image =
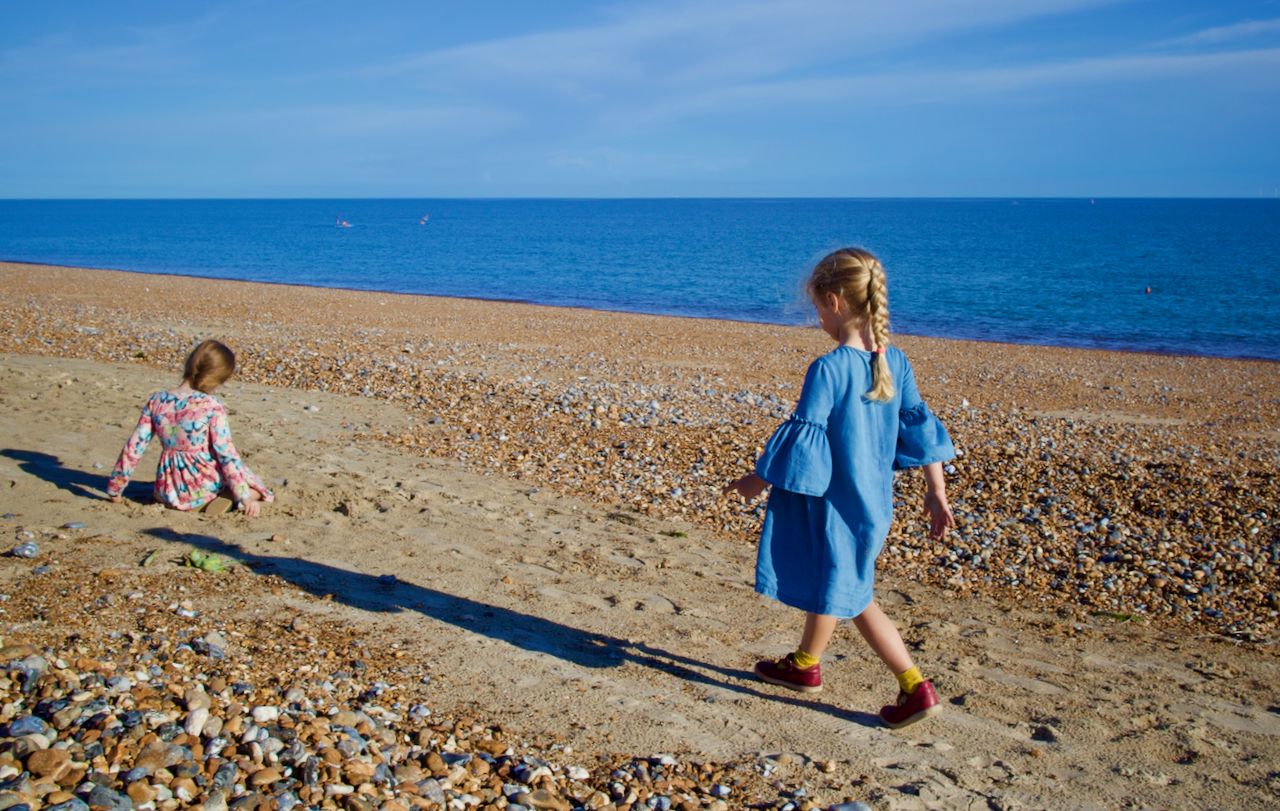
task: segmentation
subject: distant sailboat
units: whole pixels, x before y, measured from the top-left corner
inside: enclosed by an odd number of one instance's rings
[[[424,213],[420,219],[419,222],[420,225],[424,225],[428,223],[429,219],[429,214]]]
[[[336,217],[335,226],[339,228],[349,228],[353,226],[349,221],[344,219],[340,217]]]

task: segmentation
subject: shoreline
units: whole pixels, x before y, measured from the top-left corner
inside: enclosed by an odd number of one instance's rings
[[[606,314],[639,316],[773,327],[808,328],[808,323],[772,321],[757,321],[722,316],[656,312],[551,303],[528,299],[456,295],[388,289],[306,284],[295,282],[272,281],[237,277],[217,277],[169,271],[151,271],[105,266],[78,266],[0,257],[0,265],[132,274],[141,276],[198,280],[314,290],[416,297],[447,301],[451,300],[525,305],[535,307]],[[1104,352],[1177,358],[1201,358],[1234,361],[1253,361],[1280,365],[1280,358],[1238,354],[1196,354],[1139,347],[1095,345],[1086,342],[1059,344],[957,335],[893,332],[894,337],[905,336],[909,338],[976,343],[985,345]]]

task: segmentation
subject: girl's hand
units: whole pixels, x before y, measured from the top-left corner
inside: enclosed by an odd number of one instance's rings
[[[260,516],[261,506],[261,502],[256,499],[240,502],[239,507],[246,517],[252,518]]]
[[[726,495],[736,490],[748,501],[755,500],[763,491],[768,483],[760,477],[754,474],[748,474],[722,487],[722,495]]]
[[[947,501],[945,493],[932,490],[927,490],[925,497],[925,509],[930,521],[930,537],[936,540],[943,538],[949,528],[954,527],[954,517]]]

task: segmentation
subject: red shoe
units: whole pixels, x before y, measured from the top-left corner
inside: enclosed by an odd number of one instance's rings
[[[911,695],[900,691],[895,705],[885,705],[880,712],[881,720],[890,728],[897,729],[914,723],[943,710],[931,681],[924,681]]]
[[[806,669],[799,668],[794,662],[793,654],[789,654],[777,660],[762,660],[756,663],[754,670],[755,675],[763,681],[805,693],[815,693],[822,690],[820,663]]]

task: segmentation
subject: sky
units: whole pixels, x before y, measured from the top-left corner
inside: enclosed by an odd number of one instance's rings
[[[0,4],[0,198],[407,197],[1251,197],[1280,195],[1280,0],[759,0],[368,2],[317,0],[229,0],[225,2],[9,2]]]

